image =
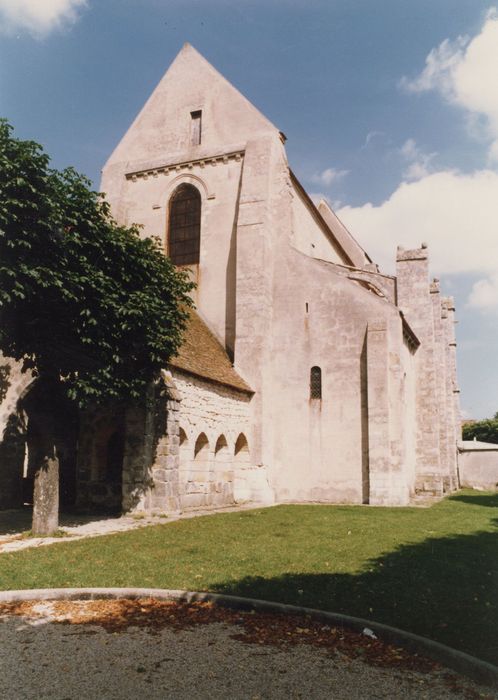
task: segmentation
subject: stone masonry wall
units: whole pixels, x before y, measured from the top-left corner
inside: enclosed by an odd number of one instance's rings
[[[144,504],[147,510],[163,512],[180,512],[179,481],[179,417],[181,396],[177,390],[170,372],[164,371],[162,375],[162,382],[156,387],[155,398],[152,415],[149,414],[148,427],[151,438],[145,446],[151,465],[150,474],[151,482]]]
[[[225,386],[213,384],[174,369],[173,377],[179,402],[178,420],[179,432],[178,448],[179,454],[179,499],[181,510],[187,510],[202,507],[229,505],[244,500],[264,501],[268,487],[264,468],[254,466],[251,457],[251,436],[249,416],[250,396]]]
[[[90,509],[96,511],[120,511],[122,503],[122,487],[120,479],[112,482],[105,476],[108,441],[112,434],[124,420],[123,410],[119,411],[108,407],[104,408],[100,406],[84,409],[80,414],[80,427],[78,439],[77,470],[77,507],[82,510]]]
[[[498,489],[498,445],[476,441],[460,441],[458,445],[458,461],[460,482],[461,488],[469,488],[481,490],[494,490]]]

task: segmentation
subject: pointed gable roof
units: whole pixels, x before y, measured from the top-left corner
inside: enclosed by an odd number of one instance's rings
[[[202,110],[202,149],[218,148],[227,144],[244,143],[258,133],[278,132],[277,128],[263,115],[194,48],[188,42],[183,47],[130,127],[108,160],[105,167],[122,162],[142,161],[197,148],[190,145],[190,132],[191,112]]]
[[[355,267],[362,268],[366,265],[372,262],[372,260],[356,240],[325,200],[321,199],[318,205],[318,210],[338,243]]]

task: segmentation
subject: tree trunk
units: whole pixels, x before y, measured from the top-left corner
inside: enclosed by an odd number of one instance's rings
[[[36,472],[34,482],[33,508],[32,525],[32,534],[38,536],[46,536],[54,534],[58,530],[59,514],[59,464],[54,445],[52,445],[52,453],[45,456],[42,463]]]
[[[58,528],[59,506],[59,464],[56,445],[56,427],[57,414],[56,410],[58,389],[54,382],[39,380],[37,384],[33,408],[28,414],[28,420],[33,423],[31,433],[33,442],[30,447],[35,455],[36,463],[34,481],[32,534],[38,536],[45,536],[54,534]]]

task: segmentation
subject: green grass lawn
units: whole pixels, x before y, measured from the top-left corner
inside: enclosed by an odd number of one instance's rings
[[[71,542],[0,555],[0,589],[87,586],[127,586],[173,588],[230,593],[331,610],[385,622],[437,640],[498,664],[498,494],[464,491],[428,508],[374,508],[355,506],[287,506],[207,516],[158,525],[121,534]]]

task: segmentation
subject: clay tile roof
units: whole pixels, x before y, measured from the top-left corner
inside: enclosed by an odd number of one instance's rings
[[[224,348],[205,323],[194,310],[189,310],[190,319],[184,335],[183,342],[177,355],[169,361],[169,366],[190,373],[206,380],[228,386],[247,393],[254,393],[253,391],[235,370]]]

